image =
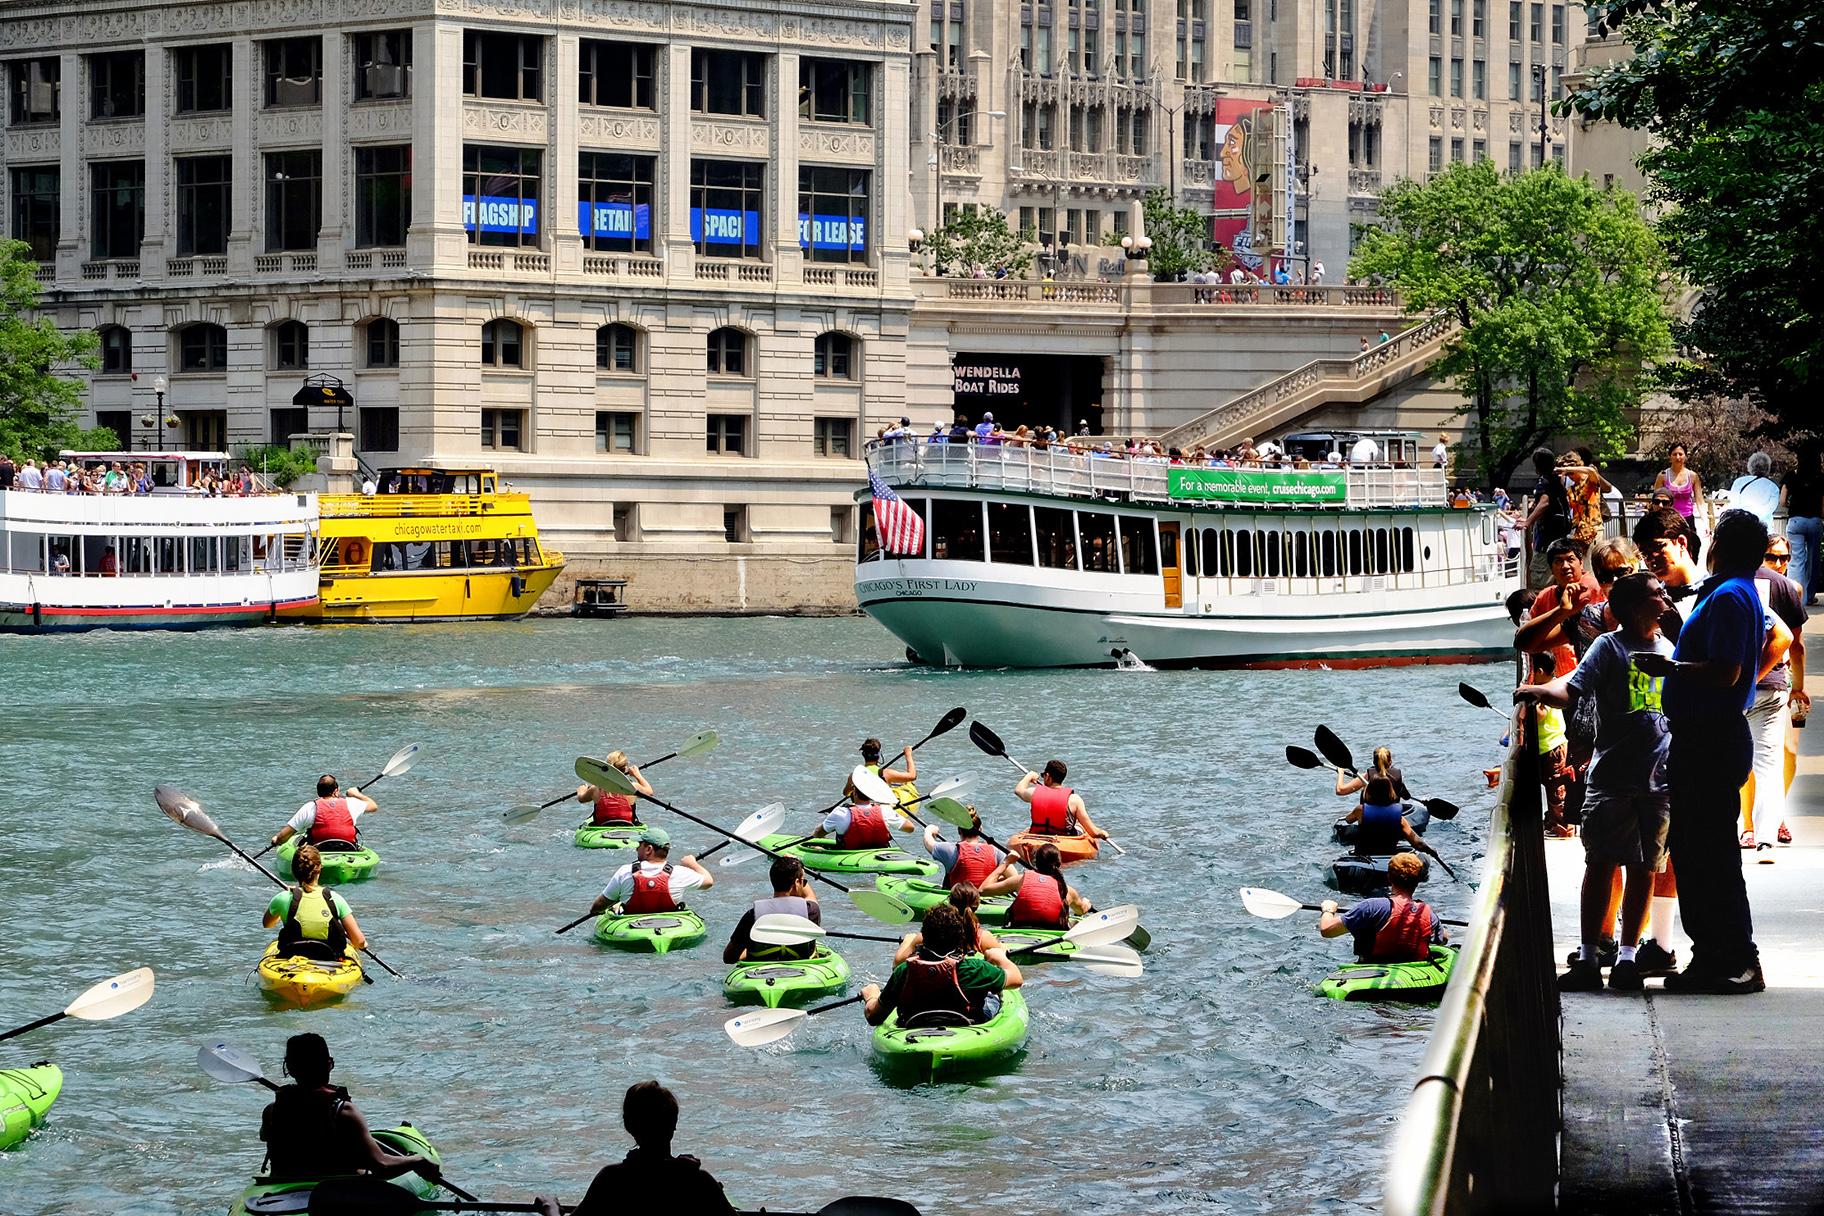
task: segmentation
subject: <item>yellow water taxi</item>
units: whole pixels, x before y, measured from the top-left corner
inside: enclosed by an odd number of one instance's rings
[[[529,612],[564,567],[562,554],[541,546],[527,494],[500,490],[498,475],[492,470],[402,468],[382,470],[372,484],[375,493],[322,494],[319,601],[287,614],[291,619],[333,621],[429,621],[518,618]]]

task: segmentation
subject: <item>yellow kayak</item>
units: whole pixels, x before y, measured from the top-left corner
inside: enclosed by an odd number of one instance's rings
[[[300,957],[280,957],[276,940],[268,946],[257,967],[257,978],[260,988],[274,1001],[306,1008],[331,1003],[344,997],[362,981],[363,974],[360,962],[352,955],[346,955],[339,963]]]

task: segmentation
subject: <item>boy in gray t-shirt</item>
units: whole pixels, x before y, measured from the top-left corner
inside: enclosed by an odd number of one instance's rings
[[[1581,950],[1557,983],[1561,991],[1592,991],[1603,986],[1596,950],[1608,927],[1615,923],[1614,880],[1618,866],[1626,872],[1625,891],[1621,903],[1622,945],[1608,981],[1611,989],[1637,991],[1643,987],[1634,953],[1649,909],[1653,873],[1665,867],[1669,807],[1665,770],[1669,736],[1661,704],[1663,677],[1649,676],[1638,668],[1634,656],[1650,652],[1670,658],[1673,647],[1660,633],[1659,618],[1670,606],[1662,586],[1651,574],[1640,572],[1621,577],[1610,590],[1609,605],[1621,628],[1596,638],[1574,671],[1551,683],[1517,688],[1515,698],[1564,707],[1583,695],[1597,698],[1597,733],[1594,756],[1587,778],[1583,825],[1586,865],[1581,892]]]

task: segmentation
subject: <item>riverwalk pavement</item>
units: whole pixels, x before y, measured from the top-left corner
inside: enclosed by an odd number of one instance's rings
[[[1798,761],[1786,814],[1795,844],[1774,850],[1774,864],[1759,864],[1743,853],[1746,883],[1768,988],[1764,993],[1729,997],[1668,994],[1650,979],[1646,994],[1584,993],[1563,995],[1564,1130],[1561,1146],[1560,1211],[1685,1216],[1695,1213],[1824,1213],[1824,694],[1819,694],[1820,714],[1798,734]],[[1546,842],[1556,960],[1560,967],[1579,937],[1577,909],[1583,857],[1580,840]],[[1804,630],[1814,670],[1824,677],[1824,614],[1818,614]],[[1689,946],[1681,931],[1675,938],[1681,962]]]

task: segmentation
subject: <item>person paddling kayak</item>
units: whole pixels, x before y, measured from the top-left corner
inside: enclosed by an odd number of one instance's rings
[[[1020,987],[1024,980],[1018,967],[998,948],[988,958],[970,951],[965,918],[958,909],[947,903],[928,910],[924,919],[922,947],[910,958],[895,966],[885,986],[870,984],[861,988],[867,1024],[878,1027],[897,1010],[899,1026],[912,1028],[936,1013],[978,1023],[990,1020],[999,1009],[1001,992]]]
[[[776,914],[790,914],[821,924],[820,906],[801,862],[791,857],[780,857],[773,861],[770,874],[773,893],[770,897],[757,900],[739,921],[724,950],[723,962],[733,964],[753,957],[800,959],[811,958],[816,948],[815,943],[793,946],[763,946],[752,942],[751,930],[758,917]]]
[[[971,882],[959,882],[950,888],[947,903],[961,913],[965,922],[965,942],[973,941],[975,952],[985,955],[1002,948],[1000,941],[979,923],[976,914],[981,898],[980,890]],[[904,936],[894,958],[895,965],[907,961],[925,944],[922,929]]]
[[[584,784],[578,787],[576,801],[592,806],[591,825],[601,826],[637,824],[638,820],[633,797],[599,789],[592,785]],[[608,765],[627,775],[638,793],[650,797],[655,791],[641,774],[637,766],[631,763],[623,751],[614,750],[605,758]]]
[[[1087,812],[1081,796],[1063,784],[1068,772],[1067,765],[1060,759],[1050,759],[1041,774],[1028,772],[1018,783],[1014,794],[1031,807],[1031,833],[1059,836],[1081,835],[1106,840],[1107,833],[1096,827]]]
[[[939,840],[939,824],[926,826],[923,841],[927,853],[945,869],[943,885],[952,888],[959,883],[970,883],[978,886],[994,874],[1005,858],[1004,852],[983,838],[981,820],[972,803],[966,807],[971,816],[971,826],[958,829],[960,839],[955,843]]]
[[[1432,944],[1447,941],[1447,932],[1430,907],[1414,895],[1424,864],[1414,853],[1396,854],[1388,864],[1389,897],[1372,897],[1361,900],[1340,915],[1335,899],[1324,901],[1318,927],[1321,935],[1327,938],[1353,933],[1357,957],[1363,962],[1408,962],[1428,959]]]
[[[675,1095],[652,1079],[630,1086],[623,1100],[622,1123],[637,1145],[620,1162],[604,1167],[595,1177],[580,1204],[571,1210],[571,1216],[611,1216],[648,1210],[719,1216],[735,1213],[719,1182],[703,1168],[697,1157],[670,1153],[680,1111]],[[545,1216],[562,1216],[562,1209],[554,1197],[539,1196],[534,1200]]]
[[[1007,859],[979,889],[984,897],[1014,892],[1014,897],[1005,922],[1009,928],[1068,928],[1070,913],[1088,914],[1093,907],[1064,877],[1060,851],[1055,844],[1046,843],[1034,852],[1031,868],[1022,871],[1016,858]]]
[[[285,1071],[293,1081],[279,1088],[263,1113],[260,1136],[267,1146],[268,1175],[275,1181],[364,1173],[385,1179],[411,1172],[433,1181],[441,1176],[437,1163],[423,1156],[394,1154],[376,1142],[345,1087],[331,1086],[328,1079],[335,1063],[321,1035],[306,1033],[291,1037],[286,1044]]]
[[[1405,817],[1404,808],[1390,780],[1385,775],[1371,775],[1364,790],[1362,803],[1345,817],[1345,821],[1361,823],[1353,849],[1356,856],[1369,857],[1393,854],[1402,840],[1416,849],[1436,857],[1436,852],[1416,832]]]
[[[316,847],[301,844],[292,861],[292,871],[299,884],[278,893],[269,902],[262,923],[268,929],[279,926],[277,955],[339,962],[350,945],[359,950],[366,946],[366,939],[344,897],[318,885],[323,860]]]
[[[893,843],[892,831],[887,818],[888,809],[870,802],[857,792],[850,791],[851,805],[831,810],[810,838],[834,837],[835,846],[840,849],[865,849],[890,847]]]
[[[270,841],[273,848],[282,845],[296,835],[305,834],[308,842],[320,849],[339,845],[354,846],[359,842],[358,821],[363,815],[376,813],[379,809],[375,801],[357,789],[351,788],[344,794],[335,775],[325,774],[317,781],[317,797],[303,805]]]
[[[1412,796],[1404,781],[1400,769],[1393,765],[1390,748],[1382,746],[1374,749],[1372,766],[1366,774],[1348,776],[1339,768],[1337,772],[1335,791],[1338,796],[1345,797],[1365,791],[1370,777],[1378,774],[1389,779],[1398,798],[1403,802],[1412,800]]]
[[[708,889],[714,885],[713,875],[692,856],[686,855],[674,863],[669,860],[670,838],[665,829],[648,826],[642,832],[636,847],[636,862],[620,867],[592,904],[589,914],[598,915],[617,904],[622,912],[641,915],[676,911],[682,906],[678,897],[692,888]]]

